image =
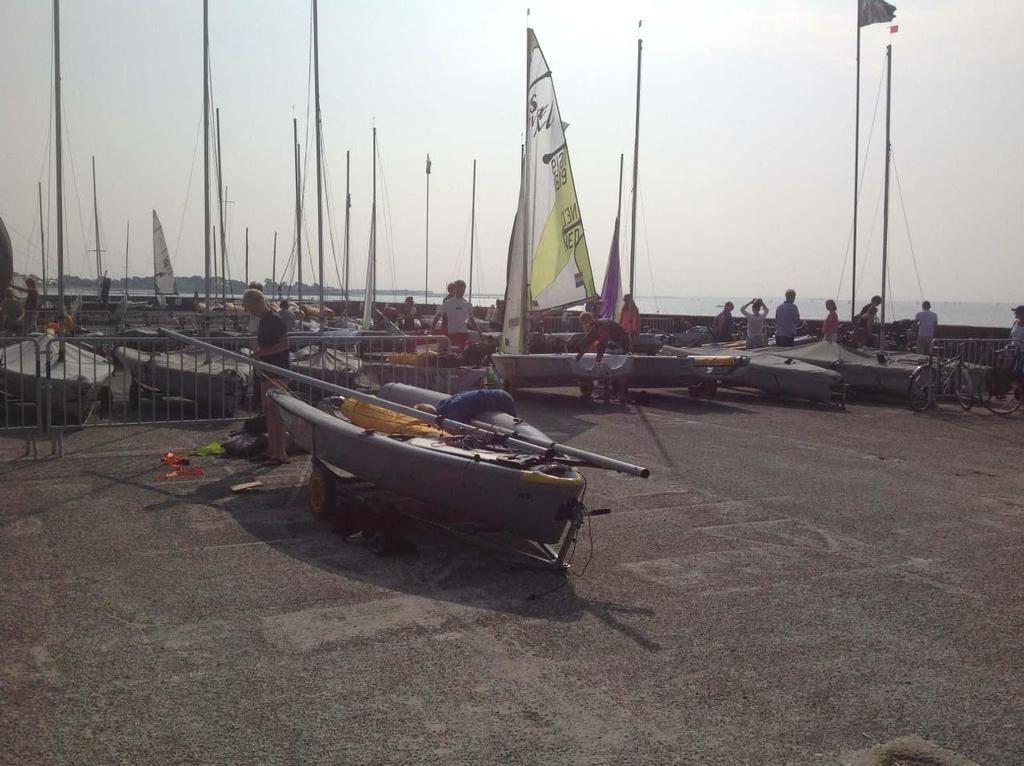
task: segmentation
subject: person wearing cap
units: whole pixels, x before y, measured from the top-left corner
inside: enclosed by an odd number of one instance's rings
[[[1015,316],[1015,321],[1011,327],[1010,338],[1013,343],[1024,352],[1024,303],[1012,309]]]
[[[918,354],[928,354],[930,351],[930,344],[935,335],[938,319],[937,314],[931,310],[931,305],[929,301],[924,301],[921,305],[922,310],[916,314],[915,320],[917,329],[917,339],[916,346]]]
[[[289,341],[285,322],[280,316],[270,310],[261,291],[250,288],[242,295],[242,308],[257,320],[257,347],[255,353],[257,360],[283,369],[289,369]],[[272,388],[287,390],[287,385],[262,372],[259,375],[261,397],[267,423],[268,451],[268,461],[279,464],[288,462],[286,449],[285,428],[280,413],[268,394]]]

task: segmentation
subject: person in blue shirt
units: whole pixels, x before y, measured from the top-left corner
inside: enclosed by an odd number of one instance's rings
[[[715,317],[713,325],[713,336],[715,341],[720,343],[733,341],[733,328],[734,320],[732,314],[735,305],[730,301],[726,301],[722,311]]]
[[[788,289],[785,294],[785,301],[779,305],[776,311],[776,321],[775,334],[776,346],[783,347],[793,347],[796,333],[800,323],[800,317],[799,310],[795,303],[796,292],[792,289]]]

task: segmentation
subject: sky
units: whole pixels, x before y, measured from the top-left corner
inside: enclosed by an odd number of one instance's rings
[[[552,69],[597,283],[604,273],[616,212],[620,153],[625,155],[623,259],[629,256],[629,202],[635,103],[637,21],[644,19],[635,292],[640,295],[776,297],[791,287],[804,296],[850,296],[856,36],[856,0],[756,0],[623,2],[532,1],[529,19]],[[319,11],[321,112],[334,247],[324,227],[328,284],[340,284],[333,263],[342,261],[346,151],[351,151],[351,285],[363,284],[371,199],[371,130],[377,126],[380,154],[378,288],[425,288],[425,156],[431,154],[428,287],[439,292],[452,278],[468,278],[472,166],[477,160],[475,292],[502,293],[509,235],[517,202],[524,101],[526,4],[461,0],[321,0]],[[861,51],[861,191],[857,297],[880,289],[885,96],[880,90],[887,42],[893,45],[890,293],[896,300],[1022,301],[1019,264],[1024,249],[1024,5],[1020,0],[897,0],[897,35],[885,23],[863,28]],[[67,273],[95,276],[90,159],[94,156],[104,266],[119,277],[124,269],[126,225],[130,220],[129,272],[152,273],[151,209],[159,213],[178,275],[203,273],[202,82],[202,3],[198,0],[64,0],[61,5]],[[311,120],[311,0],[209,0],[213,102],[220,110],[232,277],[242,277],[245,229],[249,230],[251,278],[270,278],[274,233],[278,234],[278,274],[294,245],[295,195],[292,118],[297,118],[304,165],[305,282],[316,265],[316,199]],[[52,150],[52,6],[44,0],[3,0],[0,143],[0,214],[12,235],[16,270],[40,272],[37,182],[43,181],[47,249],[56,236]]]

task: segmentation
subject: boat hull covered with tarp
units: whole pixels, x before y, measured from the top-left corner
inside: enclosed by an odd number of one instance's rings
[[[79,346],[75,343],[58,343],[50,336],[44,335],[18,342],[0,349],[0,378],[6,395],[22,402],[42,404],[47,394],[43,385],[48,379],[50,410],[53,424],[77,424],[83,422],[91,412],[103,387],[107,385],[111,372],[111,366],[107,359]]]
[[[723,384],[735,388],[750,388],[781,396],[819,402],[831,402],[837,394],[841,394],[843,382],[842,376],[837,372],[821,368],[801,361],[780,356],[765,349],[739,351],[730,349],[684,348],[664,346],[661,353],[665,355],[692,357],[710,353],[722,354],[749,355],[749,365],[737,368]]]
[[[483,367],[453,366],[449,367],[432,364],[421,365],[401,363],[390,360],[364,361],[362,369],[371,388],[378,388],[393,383],[400,383],[432,390],[446,394],[454,394],[459,392],[483,387],[487,381],[487,368]]]
[[[837,343],[826,341],[820,341],[792,348],[774,348],[773,353],[839,373],[851,391],[902,397],[907,395],[910,376],[919,365],[926,361],[927,357],[909,353],[884,353],[881,358],[886,361],[879,361],[879,352],[866,349],[851,349]]]
[[[130,371],[139,384],[165,394],[189,400],[212,415],[232,416],[251,393],[249,384],[251,373],[248,367],[203,351],[188,349],[169,352],[150,352],[121,346],[114,350],[114,357]]]
[[[631,388],[685,388],[702,385],[731,377],[739,367],[746,363],[744,358],[731,356],[701,357],[662,355],[640,355],[606,354],[599,364],[596,360],[596,355],[588,352],[578,361],[575,354],[494,354],[491,362],[510,389],[561,387],[605,381],[621,381]]]
[[[312,453],[315,459],[344,470],[379,487],[423,502],[445,517],[453,513],[462,519],[496,528],[545,545],[556,544],[564,538],[585,485],[583,477],[573,469],[547,460],[545,456],[477,447],[465,449],[453,438],[388,434],[350,422],[337,411],[329,412],[309,405],[282,391],[273,391],[269,394],[279,409],[291,439]]]
[[[351,349],[310,345],[301,347],[292,353],[290,361],[290,368],[304,375],[338,385],[350,385],[358,380],[361,369],[361,361]]]

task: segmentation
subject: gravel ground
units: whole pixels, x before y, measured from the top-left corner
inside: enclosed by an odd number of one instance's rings
[[[644,406],[584,404],[565,390],[519,398],[528,419],[557,439],[645,464],[653,471],[649,481],[589,470],[588,505],[613,509],[581,534],[572,577],[517,569],[443,534],[413,529],[417,552],[384,559],[343,540],[305,511],[306,458],[275,468],[212,458],[197,459],[205,475],[157,482],[163,451],[184,451],[224,434],[226,427],[132,427],[71,433],[64,460],[20,460],[21,441],[0,438],[0,641],[0,764],[535,764],[543,760],[569,764],[1024,764],[1024,562],[1024,485],[1017,455],[1024,444],[1024,419],[952,410],[916,416],[907,409],[855,403],[847,411],[782,404],[728,391],[707,403],[668,393],[651,396]],[[254,478],[265,482],[257,493],[232,495],[229,486]]]

